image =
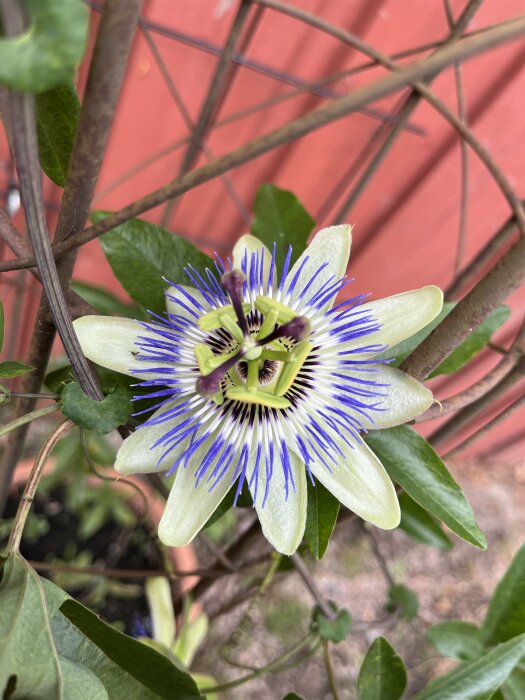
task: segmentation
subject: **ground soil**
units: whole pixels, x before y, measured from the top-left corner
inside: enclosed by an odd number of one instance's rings
[[[481,551],[455,538],[455,548],[447,553],[415,542],[399,531],[389,532],[374,531],[374,536],[396,581],[410,586],[418,594],[420,609],[416,620],[405,621],[386,614],[384,607],[387,590],[387,582],[373,555],[369,535],[354,523],[342,526],[333,538],[327,554],[320,563],[309,562],[309,568],[323,594],[351,612],[354,620],[354,631],[348,639],[333,647],[333,661],[341,700],[354,699],[358,669],[368,646],[379,635],[385,636],[403,658],[409,670],[409,685],[404,698],[410,698],[434,676],[452,667],[454,662],[442,659],[425,639],[425,632],[429,625],[441,620],[459,618],[475,622],[481,621],[494,588],[508,566],[513,555],[525,539],[525,463],[496,465],[475,462],[449,465],[470,500],[478,521],[488,540],[488,550]],[[252,624],[246,629],[232,655],[238,662],[254,666],[263,665],[294,643],[306,629],[313,601],[297,575],[292,572],[275,581],[262,603],[251,614]],[[267,675],[220,696],[226,700],[280,700],[292,690],[306,700],[331,700],[322,654],[317,654],[305,664],[282,673]],[[225,663],[220,653],[238,623],[245,606],[216,619],[206,646],[198,657],[196,667],[211,673],[221,682],[238,677],[248,672]],[[217,608],[217,591],[205,602],[210,612]],[[234,590],[221,586],[220,596],[222,600]]]

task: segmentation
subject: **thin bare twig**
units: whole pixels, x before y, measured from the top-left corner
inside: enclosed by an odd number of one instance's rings
[[[513,369],[520,358],[525,352],[525,318],[511,346],[508,351],[501,349],[503,356],[496,366],[474,384],[455,395],[439,403],[433,404],[427,411],[416,418],[414,422],[421,422],[444,416],[467,406],[480,398],[494,387]],[[454,417],[452,424],[456,430],[462,418],[457,419],[459,414]],[[439,430],[431,437],[439,439]]]
[[[469,172],[468,161],[468,150],[467,145],[462,138],[460,144],[461,172],[461,197],[460,202],[458,240],[454,265],[454,274],[456,276],[463,262],[466,238],[468,215],[468,176]],[[454,64],[454,74],[456,90],[456,95],[458,118],[467,126],[467,109],[463,83],[462,72],[459,64]],[[455,23],[450,0],[444,0],[444,6],[450,31],[454,32]]]
[[[163,59],[157,46],[142,21],[139,25],[143,36],[158,67],[160,72],[173,100],[178,108],[184,122],[188,129],[193,132],[196,128],[192,118],[188,111],[171,75]],[[250,215],[243,202],[236,190],[229,176],[221,174],[220,178],[226,191],[243,220],[249,228],[251,220]],[[200,142],[200,149],[205,156],[208,162],[214,160],[215,156],[211,149],[202,142]],[[171,217],[170,213],[167,218],[167,222]],[[191,140],[190,136],[188,142]]]
[[[290,557],[295,568],[322,612],[328,619],[333,620],[336,618],[336,614],[324,598],[318,589],[301,556],[297,552]]]
[[[323,642],[323,656],[329,687],[333,697],[333,700],[340,700],[340,697],[337,686],[332,662],[331,657],[329,643],[326,639]]]
[[[249,161],[278,146],[293,140],[342,117],[361,106],[370,103],[420,79],[431,76],[447,66],[501,44],[525,32],[525,15],[490,29],[482,34],[468,37],[426,59],[399,70],[315,110],[246,145],[239,148],[209,164],[197,169],[140,199],[109,216],[75,236],[57,245],[54,252],[58,256],[95,238],[129,220],[231,169]],[[0,263],[0,271],[30,267],[34,265],[34,259],[21,259]],[[460,129],[465,127],[456,119],[454,125]],[[449,114],[455,120],[455,115]]]
[[[516,220],[513,214],[495,235],[492,236],[487,243],[471,262],[467,266],[454,280],[445,293],[446,299],[453,299],[457,298],[462,290],[473,282],[476,277],[488,266],[495,256],[512,238],[516,231]]]
[[[462,428],[478,415],[488,408],[518,382],[523,378],[525,371],[525,355],[522,355],[511,371],[507,374],[489,391],[484,394],[478,399],[468,405],[460,411],[451,419],[437,430],[430,436],[429,440],[434,446],[438,446],[450,439]]]
[[[50,436],[45,442],[40,451],[36,459],[28,479],[15,517],[13,526],[6,549],[6,553],[15,553],[19,551],[20,544],[26,521],[48,458],[52,450],[61,437],[74,427],[75,424],[70,420],[66,420],[57,428],[55,428]]]
[[[401,369],[420,380],[425,379],[482,321],[525,281],[525,238],[522,238],[508,251],[490,271],[462,300],[440,324],[401,365]]]
[[[228,70],[233,53],[242,31],[250,10],[250,2],[246,0],[241,0],[218,64],[208,89],[187,150],[183,157],[183,161],[178,174],[180,178],[191,169],[201,148],[207,133],[213,122],[214,117],[226,93],[228,85],[233,77],[233,72]],[[176,199],[169,199],[161,219],[161,225],[165,226],[169,223],[176,203]]]
[[[397,137],[405,128],[421,97],[419,86],[414,85],[415,90],[408,97],[397,117],[393,128],[351,192],[345,201],[335,218],[336,223],[344,221],[348,213],[372,178],[394,143]],[[318,28],[347,43],[382,65],[394,70],[398,69],[398,65],[388,57],[378,51],[356,36],[328,22],[301,9],[278,0],[255,0],[259,3],[272,8]],[[459,38],[483,0],[469,0],[467,6],[445,42],[444,47],[451,46]],[[433,55],[438,54],[447,48],[439,48]]]
[[[461,452],[492,430],[498,425],[502,423],[506,420],[525,404],[525,394],[516,399],[493,418],[454,448],[444,453],[443,457],[450,458],[454,458]]]
[[[30,245],[22,235],[16,230],[4,209],[0,208],[0,237],[18,257],[26,257],[32,255],[32,250]]]

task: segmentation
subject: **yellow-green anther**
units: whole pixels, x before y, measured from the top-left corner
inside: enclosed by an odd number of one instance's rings
[[[276,396],[267,392],[258,390],[254,391],[249,391],[241,387],[229,387],[226,391],[226,397],[232,400],[240,401],[246,403],[257,404],[271,408],[282,409],[290,407],[291,403],[286,399],[280,396]]]
[[[226,361],[238,353],[237,349],[231,351],[227,353],[223,353],[219,355],[214,354],[210,347],[204,343],[197,343],[194,347],[194,354],[196,358],[199,369],[201,375],[205,376],[207,375]]]
[[[256,337],[259,341],[263,340],[267,336],[274,330],[280,312],[276,309],[271,309],[265,317],[264,317],[258,333]]]
[[[273,360],[286,363],[291,362],[293,359],[292,354],[286,351],[280,351],[270,350],[264,349],[261,354],[261,360]]]
[[[273,310],[277,311],[277,321],[281,324],[287,323],[297,316],[296,313],[283,304],[263,295],[259,295],[255,300],[255,307],[265,316]]]
[[[259,363],[257,360],[247,362],[248,369],[247,376],[247,380],[246,384],[248,391],[252,392],[257,390],[258,386],[259,376]]]
[[[222,326],[229,332],[232,337],[240,343],[242,343],[244,336],[243,332],[239,326],[236,319],[232,319],[228,314],[220,315],[220,321]]]
[[[223,393],[221,389],[219,389],[210,399],[218,405],[222,405],[224,401],[224,397]]]
[[[197,343],[194,347],[194,354],[196,358],[200,373],[203,375],[205,375],[212,371],[213,367],[208,367],[208,361],[214,357],[214,354],[210,347],[204,343]]]
[[[294,382],[306,359],[313,347],[312,343],[306,341],[302,341],[294,348],[292,353],[290,353],[291,361],[284,365],[275,388],[275,392],[276,396],[282,396],[287,392]]]
[[[219,355],[212,354],[214,355],[206,361],[206,367],[211,371],[219,367],[226,361],[238,354],[238,348],[227,353],[223,353]]]
[[[198,319],[198,327],[204,331],[212,331],[220,328],[224,325],[221,320],[222,316],[226,315],[234,321],[236,321],[237,317],[233,305],[229,305],[207,313],[202,316]],[[251,307],[251,303],[244,303],[242,306],[244,314],[247,314]]]

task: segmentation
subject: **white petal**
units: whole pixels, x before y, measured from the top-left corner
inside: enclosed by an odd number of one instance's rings
[[[200,291],[193,287],[180,284],[178,288],[170,287],[166,290],[166,303],[167,311],[171,314],[183,317],[195,323],[196,323],[199,317],[210,310],[210,305]]]
[[[164,461],[159,466],[159,460],[167,450],[166,446],[162,445],[152,448],[152,446],[170,430],[177,425],[177,418],[173,420],[151,425],[145,425],[137,429],[124,440],[116,456],[115,470],[123,474],[147,473],[164,471],[170,468],[175,460],[186,447],[186,442],[182,443],[169,452]],[[159,416],[182,402],[181,400],[168,403],[155,411],[151,418]],[[178,419],[179,423],[187,418],[187,414],[182,414]]]
[[[356,399],[368,405],[379,403],[379,411],[372,410],[369,412],[374,421],[368,420],[362,415],[357,416],[365,429],[386,428],[391,427],[405,423],[425,411],[431,404],[433,400],[432,392],[414,378],[398,369],[387,366],[379,366],[376,372],[359,375],[363,379],[387,386],[378,386],[375,390],[387,396],[363,396],[355,394]],[[341,385],[349,384],[357,389],[370,390],[374,389],[358,382],[345,380]],[[356,376],[356,372],[348,369],[336,370],[349,377]],[[333,381],[338,382],[336,377]],[[347,411],[351,410],[346,406]]]
[[[430,323],[440,313],[443,303],[443,293],[437,286],[429,285],[422,288],[370,302],[359,307],[360,311],[367,311],[371,312],[375,320],[383,325],[380,330],[364,338],[358,339],[351,344],[357,347],[370,343],[386,345],[391,347],[413,335]]]
[[[264,273],[263,277],[265,289],[266,288],[270,274],[272,255],[271,251],[257,238],[250,234],[245,234],[238,239],[233,249],[233,267],[237,269],[241,269],[243,260],[246,252],[248,256],[248,264],[249,264],[252,253],[264,254]],[[275,279],[275,269],[273,278]]]
[[[332,494],[346,506],[360,517],[383,529],[392,529],[398,526],[400,519],[400,510],[396,493],[393,485],[381,462],[369,448],[362,442],[356,443],[352,449],[341,441],[339,444],[344,456],[340,458],[338,464],[332,466],[332,473],[323,465],[310,464],[310,468],[314,474]]]
[[[295,263],[287,277],[287,284],[294,279],[296,272],[300,270],[304,260],[308,258],[301,271],[294,289],[291,294],[288,303],[293,304],[299,297],[302,291],[316,272],[323,264],[327,263],[310,286],[305,296],[305,301],[313,297],[323,284],[332,278],[332,283],[338,282],[345,275],[350,254],[352,226],[345,224],[323,229],[316,234],[311,243]],[[332,298],[320,308],[324,312],[333,305],[334,298]]]
[[[193,540],[219,505],[231,487],[232,473],[226,473],[210,491],[211,482],[207,482],[205,478],[196,486],[195,472],[198,468],[209,447],[197,451],[185,468],[181,465],[177,470],[174,482],[161,519],[159,525],[158,533],[161,540],[166,546],[184,546]]]
[[[250,489],[261,525],[265,537],[278,552],[289,556],[295,552],[302,540],[306,521],[307,499],[307,486],[304,462],[289,450],[290,465],[293,475],[295,491],[289,482],[288,498],[286,500],[285,478],[281,461],[276,452],[274,456],[274,464],[267,497],[263,506],[266,484],[265,458],[260,461],[257,494],[255,494],[255,483],[250,485]]]
[[[153,375],[142,371],[137,372],[133,370],[145,370],[152,367],[171,366],[171,363],[141,361],[138,357],[139,349],[136,343],[140,337],[153,338],[158,337],[136,320],[124,318],[97,316],[83,316],[74,321],[74,328],[83,351],[88,359],[106,368],[141,379],[151,379]]]

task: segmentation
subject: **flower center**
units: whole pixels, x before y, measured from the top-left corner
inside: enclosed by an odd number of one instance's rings
[[[232,303],[203,315],[197,323],[202,331],[227,333],[235,343],[235,347],[222,352],[214,351],[208,342],[195,344],[194,352],[200,372],[196,385],[197,392],[221,405],[226,397],[232,400],[282,409],[289,407],[291,403],[285,395],[292,386],[313,346],[306,338],[310,335],[310,322],[273,298],[263,295],[256,296],[253,304],[242,301],[245,278],[241,271],[233,270],[223,275],[221,281]],[[248,323],[247,315],[255,311],[261,320],[258,324]]]

